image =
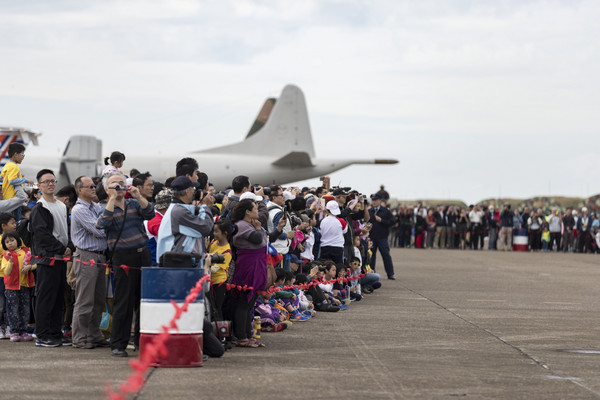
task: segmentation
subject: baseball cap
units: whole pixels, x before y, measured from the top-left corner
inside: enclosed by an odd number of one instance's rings
[[[240,201],[245,199],[249,199],[255,201],[260,201],[264,199],[260,196],[258,196],[251,192],[246,192],[242,194],[239,199]]]
[[[200,185],[196,182],[192,182],[187,176],[178,176],[173,180],[171,184],[171,188],[176,191],[182,191],[187,189],[191,187],[197,188]]]
[[[379,200],[383,199],[383,198],[380,194],[376,193],[370,196],[371,200]]]
[[[334,200],[327,202],[326,207],[331,213],[331,214],[336,215],[334,216],[340,215],[341,212],[338,203]]]

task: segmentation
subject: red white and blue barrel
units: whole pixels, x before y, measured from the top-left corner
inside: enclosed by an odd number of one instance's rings
[[[140,355],[144,352],[146,348],[162,330],[163,325],[168,326],[176,311],[171,303],[171,299],[181,307],[190,291],[203,275],[203,268],[181,268],[143,267],[142,272],[142,282],[140,316]],[[169,329],[170,335],[165,343],[169,353],[165,356],[159,355],[156,361],[152,366],[173,367],[191,367],[202,366],[203,324],[205,311],[202,291],[195,302],[190,304],[187,311],[183,313],[177,322],[178,330]]]
[[[527,229],[515,229],[513,232],[513,251],[528,251],[528,233]]]

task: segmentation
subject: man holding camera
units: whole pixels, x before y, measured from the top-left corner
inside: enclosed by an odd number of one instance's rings
[[[204,194],[199,200],[195,201],[194,197],[198,184],[192,181],[186,176],[179,176],[172,181],[171,186],[173,190],[173,200],[163,217],[158,233],[157,246],[157,260],[161,261],[161,256],[166,252],[196,253],[200,256],[205,253],[203,237],[210,235],[213,228],[213,217],[210,209],[214,203],[214,198],[208,193]]]
[[[107,246],[111,253],[109,263],[116,266],[125,266],[129,268],[115,268],[113,319],[110,344],[113,356],[122,357],[127,357],[126,348],[129,342],[134,309],[139,311],[141,295],[141,266],[151,266],[151,255],[147,245],[148,239],[143,221],[152,219],[155,215],[153,205],[144,198],[136,186],[126,187],[126,177],[118,173],[103,177],[103,185],[108,195],[108,201],[104,210],[97,221],[97,228],[105,230],[107,237]],[[135,324],[133,340],[135,347],[139,346],[139,312]],[[127,190],[132,197],[125,199]]]

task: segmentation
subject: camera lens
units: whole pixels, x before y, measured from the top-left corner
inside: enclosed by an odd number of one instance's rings
[[[226,256],[217,254],[218,255],[212,255],[211,258],[211,264],[219,264],[224,263],[225,259],[225,257]]]

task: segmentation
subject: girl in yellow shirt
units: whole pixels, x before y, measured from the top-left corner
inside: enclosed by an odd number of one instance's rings
[[[228,271],[232,258],[232,254],[228,239],[233,230],[230,220],[223,220],[214,225],[214,238],[208,248],[208,252],[215,255],[224,255],[224,263],[214,264],[211,265],[211,293],[217,314],[217,320],[223,320],[222,307],[225,296]]]

